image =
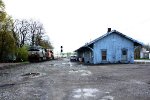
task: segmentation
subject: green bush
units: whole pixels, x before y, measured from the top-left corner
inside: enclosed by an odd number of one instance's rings
[[[20,62],[21,61],[27,61],[28,59],[28,48],[25,46],[21,47],[23,48],[17,48],[17,52],[16,53],[17,59],[16,60]]]

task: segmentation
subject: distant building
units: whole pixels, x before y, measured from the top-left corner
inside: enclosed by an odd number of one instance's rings
[[[111,28],[108,28],[108,32],[102,36],[88,43],[76,50],[77,54],[79,58],[83,58],[84,63],[98,64],[103,63],[134,63],[134,51],[135,47],[144,45],[142,43],[127,36],[115,30],[112,30],[111,32]]]
[[[150,52],[148,51],[144,48],[142,48],[140,52],[140,58],[143,59],[150,59]]]

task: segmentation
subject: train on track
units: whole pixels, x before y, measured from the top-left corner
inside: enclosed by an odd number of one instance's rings
[[[47,61],[53,59],[54,59],[54,55],[52,50],[50,49],[46,49],[40,46],[31,46],[28,51],[28,58],[29,62],[36,62]]]

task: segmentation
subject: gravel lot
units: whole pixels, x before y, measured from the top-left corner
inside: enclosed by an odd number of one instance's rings
[[[21,65],[8,69],[0,70],[0,100],[150,100],[150,64],[124,64],[102,65],[85,65],[74,62],[70,62],[67,58],[62,60],[56,60],[44,62],[27,64],[21,66]]]

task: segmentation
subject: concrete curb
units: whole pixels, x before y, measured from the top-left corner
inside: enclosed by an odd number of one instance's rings
[[[150,64],[150,60],[134,60],[134,64]]]

